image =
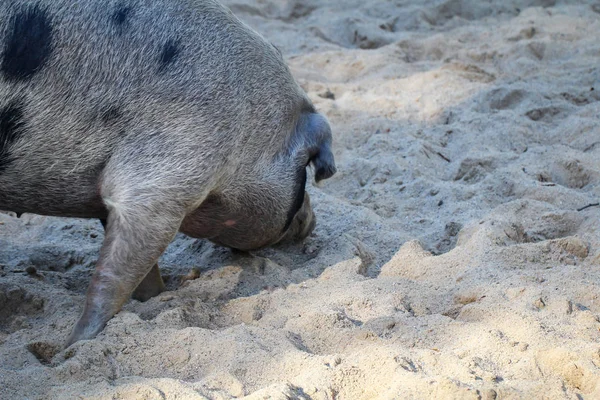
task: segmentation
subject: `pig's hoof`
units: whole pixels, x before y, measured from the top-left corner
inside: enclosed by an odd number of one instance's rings
[[[105,324],[95,324],[85,323],[83,316],[77,323],[73,329],[72,333],[70,335],[65,344],[65,348],[67,348],[76,342],[82,340],[86,340],[93,339],[103,328]]]
[[[141,285],[136,289],[132,295],[132,298],[141,302],[145,302],[151,298],[156,296],[166,290],[166,289],[163,283],[162,286],[148,287],[140,287]]]
[[[139,301],[144,302],[166,290],[164,283],[160,274],[159,267],[155,264],[135,290],[132,295],[132,298]]]

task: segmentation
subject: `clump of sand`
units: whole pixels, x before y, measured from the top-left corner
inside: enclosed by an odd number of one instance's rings
[[[269,399],[510,398],[600,398],[600,207],[584,207],[600,200],[600,3],[593,1],[516,0],[497,2],[470,0],[343,1],[307,0],[227,0],[233,11],[281,49],[294,74],[318,107],[331,121],[339,173],[321,188],[310,188],[318,219],[317,230],[305,243],[244,255],[179,235],[160,262],[170,290],[145,303],[130,301],[95,340],[79,342],[64,352],[60,347],[81,310],[84,294],[103,236],[99,222],[0,214],[0,385],[3,398]]]

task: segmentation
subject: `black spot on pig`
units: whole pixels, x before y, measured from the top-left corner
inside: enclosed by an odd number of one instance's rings
[[[21,102],[17,101],[12,101],[0,110],[0,173],[2,173],[13,159],[10,154],[9,150],[12,143],[16,141],[23,134],[23,107]]]
[[[125,26],[129,20],[130,16],[131,18],[132,9],[133,8],[121,5],[113,12],[112,17],[112,21],[116,26],[121,27]]]
[[[5,41],[0,68],[6,80],[13,81],[24,81],[29,79],[44,66],[50,56],[52,49],[52,29],[49,17],[46,10],[37,5],[25,7],[12,17]]]
[[[169,40],[164,44],[160,55],[159,64],[159,72],[163,72],[169,65],[173,63],[180,53],[180,44],[178,40]]]
[[[109,124],[122,117],[122,112],[120,108],[116,106],[112,106],[107,108],[101,113],[101,119],[103,123],[108,124]]]

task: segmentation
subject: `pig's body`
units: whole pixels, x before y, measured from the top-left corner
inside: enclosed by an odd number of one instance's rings
[[[90,287],[84,313],[68,342],[95,336],[139,285],[145,299],[163,288],[155,262],[178,230],[235,248],[250,249],[278,242],[285,234],[304,238],[315,224],[304,188],[307,163],[312,162],[319,180],[336,172],[330,150],[331,134],[326,120],[318,114],[290,74],[277,50],[215,1],[141,1],[53,0],[34,2],[17,0],[0,2],[0,45],[3,49],[0,67],[0,209],[60,216],[99,218],[106,221],[106,237]]]

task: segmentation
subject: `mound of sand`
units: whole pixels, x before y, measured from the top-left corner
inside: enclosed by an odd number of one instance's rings
[[[600,201],[600,3],[593,1],[528,0],[492,1],[466,0],[330,1],[322,0],[228,0],[232,10],[281,49],[297,79],[332,123],[338,174],[321,188],[309,188],[319,220],[315,233],[303,244],[243,255],[179,235],[160,262],[171,290],[145,303],[130,301],[95,340],[79,342],[64,352],[60,347],[78,316],[103,235],[99,222],[0,214],[0,385],[3,398],[272,399],[511,398],[600,398],[600,207],[582,207]]]

